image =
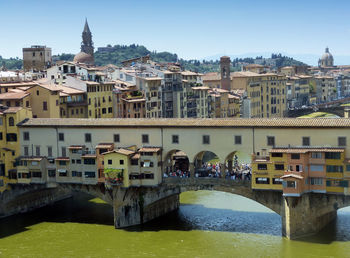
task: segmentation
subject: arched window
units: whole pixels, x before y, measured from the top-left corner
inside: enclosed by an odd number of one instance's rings
[[[9,126],[14,126],[14,119],[15,118],[11,117],[9,119]]]

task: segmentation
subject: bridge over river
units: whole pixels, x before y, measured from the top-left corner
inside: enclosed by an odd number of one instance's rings
[[[292,239],[316,233],[336,217],[337,210],[350,205],[350,197],[340,194],[325,194],[307,193],[299,197],[283,197],[282,191],[266,190],[252,190],[250,180],[235,180],[219,178],[164,178],[160,185],[152,187],[136,187],[124,188],[120,186],[114,186],[106,190],[104,184],[93,185],[71,184],[59,184],[55,187],[49,188],[45,185],[34,184],[22,186],[17,184],[13,186],[12,190],[0,194],[0,216],[23,212],[69,197],[74,191],[83,192],[102,199],[112,206],[114,211],[114,223],[116,228],[123,228],[144,223],[177,209],[180,205],[179,196],[182,192],[202,190],[219,191],[230,193],[242,196],[255,201],[269,208],[281,216],[283,235]]]

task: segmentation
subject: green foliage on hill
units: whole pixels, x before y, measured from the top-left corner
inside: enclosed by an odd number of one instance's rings
[[[149,51],[146,47],[141,45],[132,44],[130,45],[118,45],[112,46],[110,45],[95,52],[95,64],[99,66],[110,64],[114,64],[120,66],[122,61],[143,56],[149,55],[153,61],[160,62],[179,62],[184,69],[200,73],[215,72],[219,72],[219,60],[190,60],[179,59],[176,53]],[[269,65],[273,63],[274,68],[277,68],[285,66],[298,65],[305,65],[305,64],[292,58],[284,56],[280,54],[272,54],[271,58],[255,57],[257,58],[237,58],[232,60],[232,71],[241,71],[241,64],[252,64],[259,59],[259,63]],[[8,69],[22,69],[22,60],[17,58],[2,59],[0,55],[0,64],[1,66],[4,59],[5,64]],[[72,61],[75,54],[63,53],[62,54],[53,56],[53,62],[60,61]]]
[[[22,60],[18,58],[19,57],[13,58],[5,59],[0,56],[0,67],[2,67],[4,65],[7,69],[11,70],[15,70],[23,68],[22,67]]]

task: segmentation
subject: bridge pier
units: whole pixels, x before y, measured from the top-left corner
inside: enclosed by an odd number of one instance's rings
[[[126,188],[116,187],[113,191],[114,201],[113,199],[114,220],[115,228],[122,228],[142,224],[171,212],[179,208],[179,200],[180,188],[172,188],[170,189],[162,187],[148,188]]]
[[[307,193],[302,195],[301,197],[285,197],[283,202],[282,219],[282,232],[284,236],[290,239],[294,239],[318,233],[321,230],[332,221],[336,218],[338,208],[347,206],[349,202],[349,198],[340,195]]]

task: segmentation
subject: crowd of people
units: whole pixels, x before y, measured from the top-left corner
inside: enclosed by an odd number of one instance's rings
[[[212,164],[206,162],[202,163],[201,167],[196,169],[194,175],[197,178],[201,177],[218,178],[222,178],[234,180],[251,180],[251,169],[250,165],[245,163],[239,164],[237,156],[235,154],[232,166],[230,170],[228,164],[224,164],[225,170],[222,169],[222,165],[217,162]],[[182,170],[178,168],[174,168],[168,167],[166,173],[165,171],[163,177],[173,177],[186,178],[190,177],[190,171]]]

